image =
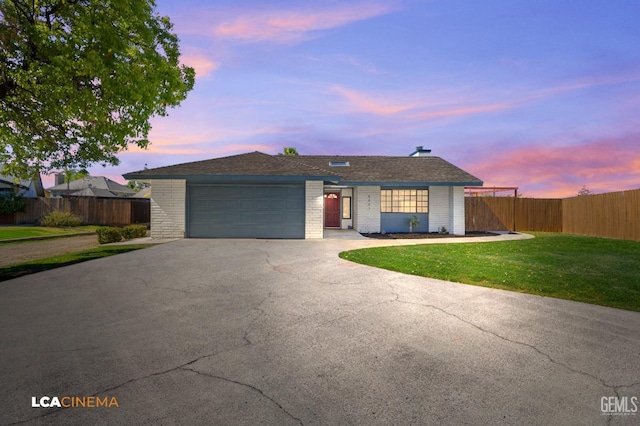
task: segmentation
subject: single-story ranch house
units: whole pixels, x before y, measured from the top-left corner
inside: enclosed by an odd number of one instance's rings
[[[409,220],[415,216],[419,221],[416,232],[438,232],[444,227],[450,234],[465,234],[464,187],[482,185],[482,181],[441,158],[429,155],[431,151],[418,147],[410,156],[360,156],[272,155],[256,152],[139,171],[123,175],[128,180],[148,180],[151,184],[151,236],[155,238],[323,238],[324,229],[352,229],[364,233],[393,232],[409,232]]]

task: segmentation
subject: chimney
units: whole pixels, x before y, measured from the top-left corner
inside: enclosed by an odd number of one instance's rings
[[[410,153],[410,157],[421,157],[430,156],[431,150],[429,149],[424,149],[423,146],[417,146],[416,149],[416,151],[411,154]]]
[[[66,183],[65,182],[65,174],[63,173],[56,173],[55,176],[55,186]]]

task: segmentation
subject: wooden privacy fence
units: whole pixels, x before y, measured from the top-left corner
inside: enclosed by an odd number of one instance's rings
[[[465,201],[466,231],[509,231],[522,230],[556,232],[562,232],[562,199],[538,199],[503,197],[466,197]]]
[[[640,241],[640,189],[635,190],[582,196],[563,199],[537,199],[505,197],[465,197],[466,231],[536,231],[559,232]]]
[[[563,199],[563,207],[562,224],[563,232],[575,234],[597,236],[640,241],[640,189],[634,190],[582,196]]]
[[[116,226],[134,224],[145,224],[150,222],[150,199],[117,198],[71,197],[73,198],[26,198],[26,208],[24,213],[16,213],[15,218],[15,224],[36,224],[44,216],[52,211],[70,212],[80,217],[82,224],[103,225],[111,225]]]

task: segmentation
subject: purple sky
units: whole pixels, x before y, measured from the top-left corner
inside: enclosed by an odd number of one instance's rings
[[[640,4],[637,0],[551,1],[452,0],[414,1],[179,1],[160,0],[157,11],[170,17],[181,40],[182,61],[197,70],[196,86],[182,106],[170,111],[169,117],[154,118],[148,151],[135,148],[121,155],[121,167],[90,169],[91,174],[109,176],[122,182],[121,173],[155,167],[258,150],[272,155],[287,147],[296,147],[301,154],[409,155],[418,144],[484,180],[485,185],[518,186],[525,197],[558,197],[574,195],[585,185],[595,192],[640,188]]]

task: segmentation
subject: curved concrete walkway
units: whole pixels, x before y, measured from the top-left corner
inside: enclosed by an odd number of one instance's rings
[[[342,425],[474,424],[605,425],[637,424],[640,414],[616,415],[602,412],[602,398],[624,398],[632,409],[631,397],[640,397],[640,313],[399,274],[348,262],[337,257],[341,250],[399,241],[325,240],[314,241],[258,240],[182,240],[0,283],[0,380],[0,424],[57,425],[115,424]],[[31,397],[91,396],[116,398],[120,408],[32,408]]]
[[[307,240],[310,241],[357,241],[356,245],[363,248],[368,247],[406,245],[435,244],[474,243],[508,241],[536,238],[532,235],[523,233],[502,233],[491,236],[468,236],[436,238],[413,239],[378,239],[365,237],[356,231],[348,230],[325,230],[325,235],[323,240]]]

